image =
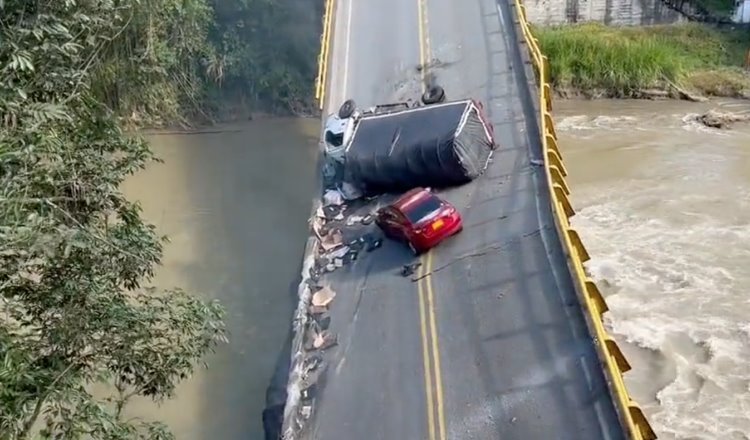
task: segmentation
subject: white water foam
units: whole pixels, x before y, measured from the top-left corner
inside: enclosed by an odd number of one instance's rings
[[[676,368],[675,379],[655,396],[659,405],[650,418],[659,432],[675,439],[705,439],[750,438],[750,327],[747,323],[750,305],[746,292],[750,282],[750,246],[739,245],[750,242],[750,225],[738,224],[736,216],[722,214],[721,208],[713,212],[696,211],[695,206],[718,205],[715,195],[681,195],[674,182],[652,185],[650,181],[631,184],[629,188],[618,188],[616,193],[625,195],[601,194],[593,197],[574,219],[592,256],[587,268],[594,279],[604,286],[611,312],[607,321],[613,332],[624,337],[627,341],[667,357]],[[727,197],[722,202],[746,200],[749,195],[746,191],[737,198]],[[745,212],[750,216],[750,207],[745,203]]]
[[[560,131],[579,130],[579,131],[590,130],[599,130],[604,129],[620,131],[631,129],[639,129],[637,123],[639,119],[629,116],[606,116],[602,115],[598,116],[578,115],[561,118],[555,124],[555,128]]]
[[[586,147],[577,146],[576,154],[599,147],[598,166],[618,166],[600,154],[606,146],[596,144],[596,139],[609,139],[613,131],[632,131],[634,124],[649,133],[634,134],[632,147],[645,150],[633,176],[571,186],[577,215],[572,219],[592,257],[586,268],[605,294],[611,312],[604,316],[611,333],[634,346],[626,350],[635,370],[626,375],[630,388],[647,413],[661,440],[750,440],[750,295],[750,178],[738,164],[750,162],[749,143],[738,140],[741,132],[726,132],[698,127],[683,113],[656,111],[646,103],[641,112],[628,111],[629,117],[570,116],[557,119],[558,132],[589,142]],[[601,124],[604,119],[614,125]]]

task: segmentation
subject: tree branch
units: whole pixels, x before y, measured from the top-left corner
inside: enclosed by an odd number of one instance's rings
[[[73,368],[78,366],[89,354],[87,354],[80,356],[66,367],[63,371],[59,373],[47,387],[37,400],[31,417],[27,419],[19,436],[20,439],[25,439],[41,413],[41,411],[47,398],[59,381],[69,373]]]
[[[115,385],[120,395],[118,400],[116,403],[115,417],[118,421],[120,420],[122,411],[129,400],[131,398],[139,394],[144,390],[152,383],[154,382],[156,378],[152,378],[140,387],[136,388],[129,393],[125,394],[124,392],[125,390],[119,385]]]
[[[73,222],[80,228],[82,232],[122,253],[138,260],[144,263],[149,263],[147,260],[120,247],[111,242],[105,238],[99,236],[92,233],[85,228],[82,224],[66,211],[59,207],[55,203],[48,199],[47,204],[62,213],[66,217]]]

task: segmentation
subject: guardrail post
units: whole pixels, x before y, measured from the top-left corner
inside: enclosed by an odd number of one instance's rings
[[[568,175],[558,153],[554,150],[548,149],[547,154],[547,159],[550,165],[558,168],[560,172],[563,176]]]
[[[569,231],[570,238],[573,245],[576,249],[582,264],[590,260],[590,256],[588,252],[583,244],[577,231],[571,228]]]
[[[575,213],[569,200],[565,193],[565,191],[560,184],[553,184],[554,193],[556,197],[562,206],[566,215],[568,219],[574,215]]]
[[[551,113],[552,107],[552,90],[549,83],[551,75],[547,58],[542,54],[537,40],[531,33],[525,7],[520,0],[512,0],[511,4],[515,6],[524,44],[527,50],[539,84],[538,94],[539,104],[539,126],[551,201],[555,222],[574,282],[586,317],[587,325],[592,336],[607,379],[610,392],[624,430],[631,440],[655,440],[656,436],[641,409],[630,397],[624,384],[623,372],[630,370],[630,365],[613,338],[605,331],[601,316],[609,308],[596,285],[586,274],[583,263],[590,258],[576,230],[570,227],[570,217],[575,214],[569,198],[570,191],[564,178],[567,174],[557,142],[557,137]]]
[[[631,366],[624,355],[614,339],[610,335],[606,335],[605,343],[609,352],[616,362],[621,372],[624,373],[630,370]],[[619,380],[622,380],[621,376]]]
[[[639,430],[643,439],[648,439],[650,440],[658,438],[655,433],[651,427],[644,413],[640,407],[633,401],[629,409],[630,414]]]
[[[553,182],[559,184],[563,189],[566,195],[570,195],[570,191],[568,186],[560,170],[555,166],[550,165],[550,171]]]
[[[558,146],[557,141],[554,135],[547,130],[545,134],[545,141],[547,142],[549,150],[555,153],[560,160],[562,165],[564,162],[560,150]],[[567,175],[567,171],[564,165],[561,167],[561,171],[565,177]],[[548,114],[545,114],[545,119],[546,119]],[[551,115],[548,119],[551,120]]]
[[[586,290],[587,295],[593,302],[596,306],[597,311],[601,315],[609,310],[608,306],[597,285],[588,277],[585,282]]]

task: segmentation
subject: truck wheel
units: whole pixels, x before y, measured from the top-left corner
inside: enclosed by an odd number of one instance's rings
[[[355,110],[356,110],[356,106],[354,100],[348,98],[340,107],[338,113],[338,117],[341,119],[346,119],[352,116]]]
[[[422,102],[426,105],[434,104],[439,103],[445,101],[445,92],[442,87],[437,85],[432,85],[434,86],[429,86],[422,96]]]

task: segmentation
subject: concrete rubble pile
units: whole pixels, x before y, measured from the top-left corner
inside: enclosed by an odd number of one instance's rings
[[[310,298],[305,319],[299,320],[302,334],[302,350],[299,368],[299,400],[289,415],[292,419],[290,429],[286,430],[283,439],[292,440],[312,414],[312,409],[319,382],[326,368],[326,362],[323,356],[325,350],[338,344],[337,335],[329,329],[330,319],[329,310],[338,294],[323,279],[324,275],[334,271],[356,260],[359,253],[363,251],[369,252],[378,248],[383,243],[380,235],[371,231],[366,233],[361,226],[369,226],[374,220],[373,213],[358,214],[346,204],[344,195],[337,190],[327,190],[323,197],[323,204],[317,208],[310,221],[316,240],[311,257],[315,260],[304,280],[305,296]]]

